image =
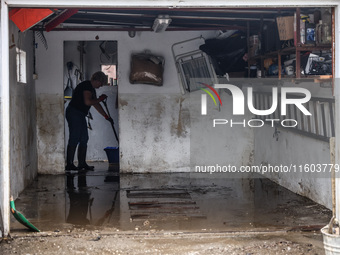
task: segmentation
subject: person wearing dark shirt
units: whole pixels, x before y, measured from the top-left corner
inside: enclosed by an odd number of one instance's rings
[[[89,79],[78,84],[73,93],[72,98],[66,110],[66,119],[68,123],[69,131],[69,138],[67,147],[66,164],[65,171],[76,170],[93,170],[95,167],[87,165],[86,160],[87,145],[89,138],[86,117],[90,108],[92,106],[107,120],[111,122],[112,120],[105,112],[100,103],[108,97],[104,94],[103,94],[97,98],[95,89],[99,88],[105,84],[107,79],[106,75],[100,71],[93,74],[90,81]],[[73,162],[75,153],[78,145],[78,167],[75,166]]]

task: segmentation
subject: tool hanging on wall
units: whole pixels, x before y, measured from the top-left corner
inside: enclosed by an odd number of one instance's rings
[[[44,31],[42,30],[35,30],[34,32],[34,36],[38,37],[40,39],[46,50],[48,49],[48,46],[47,41],[44,35]]]
[[[92,130],[92,127],[89,120],[88,119],[87,124],[88,124],[87,127],[89,130]]]
[[[99,45],[100,51],[101,49],[100,60],[103,65],[104,64],[116,64],[117,52],[117,42],[115,41],[104,41]],[[105,57],[103,60],[102,56],[106,56]]]
[[[92,130],[92,127],[90,123],[90,120],[94,120],[93,119],[91,112],[89,110],[87,117],[86,115],[87,119],[88,129]]]
[[[70,72],[73,68],[73,64],[70,60],[70,62],[67,62],[66,67],[67,65],[68,75],[67,85],[64,91],[64,97],[65,99],[69,99],[72,98],[73,90],[72,81],[71,77]]]
[[[77,67],[74,72],[75,77],[76,76],[78,81],[80,82],[84,80],[83,75],[83,74]]]

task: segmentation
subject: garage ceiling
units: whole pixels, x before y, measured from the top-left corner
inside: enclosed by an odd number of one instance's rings
[[[53,9],[54,13],[31,28],[35,30],[52,30],[89,31],[93,30],[100,31],[128,31],[132,30],[139,31],[152,31],[152,26],[155,19],[160,15],[169,15],[171,22],[166,31],[204,30],[228,30],[233,29],[246,30],[248,22],[251,29],[258,30],[261,26],[267,22],[273,22],[277,16],[292,16],[297,8],[271,8],[261,9],[249,8],[245,9],[237,8],[233,9],[229,8],[162,8],[134,9],[130,8],[112,9]],[[313,12],[313,7],[307,11]]]

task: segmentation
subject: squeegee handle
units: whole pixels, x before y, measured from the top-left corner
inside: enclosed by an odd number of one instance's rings
[[[111,125],[112,126],[114,133],[115,137],[119,145],[119,141],[117,133],[114,126],[114,122],[112,120]],[[106,100],[107,102],[107,97],[106,99],[102,101],[106,110],[107,115],[111,118],[107,105]]]

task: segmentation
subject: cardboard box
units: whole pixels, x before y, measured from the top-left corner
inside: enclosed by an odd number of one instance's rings
[[[287,40],[294,39],[294,16],[288,16],[286,17],[277,17],[277,24],[280,40]]]

